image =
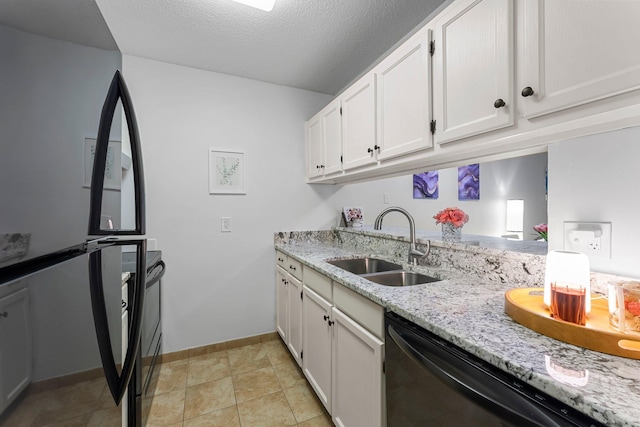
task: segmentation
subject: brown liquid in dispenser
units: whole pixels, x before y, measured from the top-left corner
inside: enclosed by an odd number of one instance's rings
[[[550,308],[552,317],[581,325],[586,325],[586,294],[585,289],[581,289],[573,288],[561,285],[551,284],[551,303]]]

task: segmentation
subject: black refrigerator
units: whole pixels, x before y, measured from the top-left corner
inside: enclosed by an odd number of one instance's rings
[[[130,392],[136,389],[134,371],[138,354],[145,299],[146,253],[144,179],[139,137],[131,98],[121,73],[113,69],[97,69],[91,49],[65,57],[67,45],[58,42],[47,61],[51,69],[35,71],[30,66],[30,55],[39,50],[37,38],[0,27],[0,51],[7,60],[0,67],[0,238],[0,426],[89,425],[136,425],[135,415],[139,402]],[[121,264],[124,252],[136,259],[135,274],[127,281]],[[81,78],[91,72],[91,79]]]

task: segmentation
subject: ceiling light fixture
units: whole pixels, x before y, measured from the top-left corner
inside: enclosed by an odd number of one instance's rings
[[[233,0],[233,1],[252,7],[263,10],[268,12],[272,10],[274,6],[275,0]]]

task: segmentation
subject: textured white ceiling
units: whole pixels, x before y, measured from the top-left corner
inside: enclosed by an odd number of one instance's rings
[[[227,0],[96,0],[120,49],[123,53],[275,83],[334,95],[360,74],[386,51],[424,20],[443,0],[277,0],[272,12],[266,12]]]
[[[44,0],[0,0],[0,23],[35,33],[107,49],[114,49],[114,39],[122,53],[334,95],[360,75],[387,51],[425,20],[444,0],[276,0],[273,11],[266,12],[227,0],[94,0]]]

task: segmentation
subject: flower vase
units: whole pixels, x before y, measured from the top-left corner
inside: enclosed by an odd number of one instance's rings
[[[461,242],[461,233],[462,227],[457,227],[452,223],[442,223],[442,240],[445,242]]]
[[[352,219],[351,222],[352,227],[357,228],[362,228],[363,224],[362,219]]]

